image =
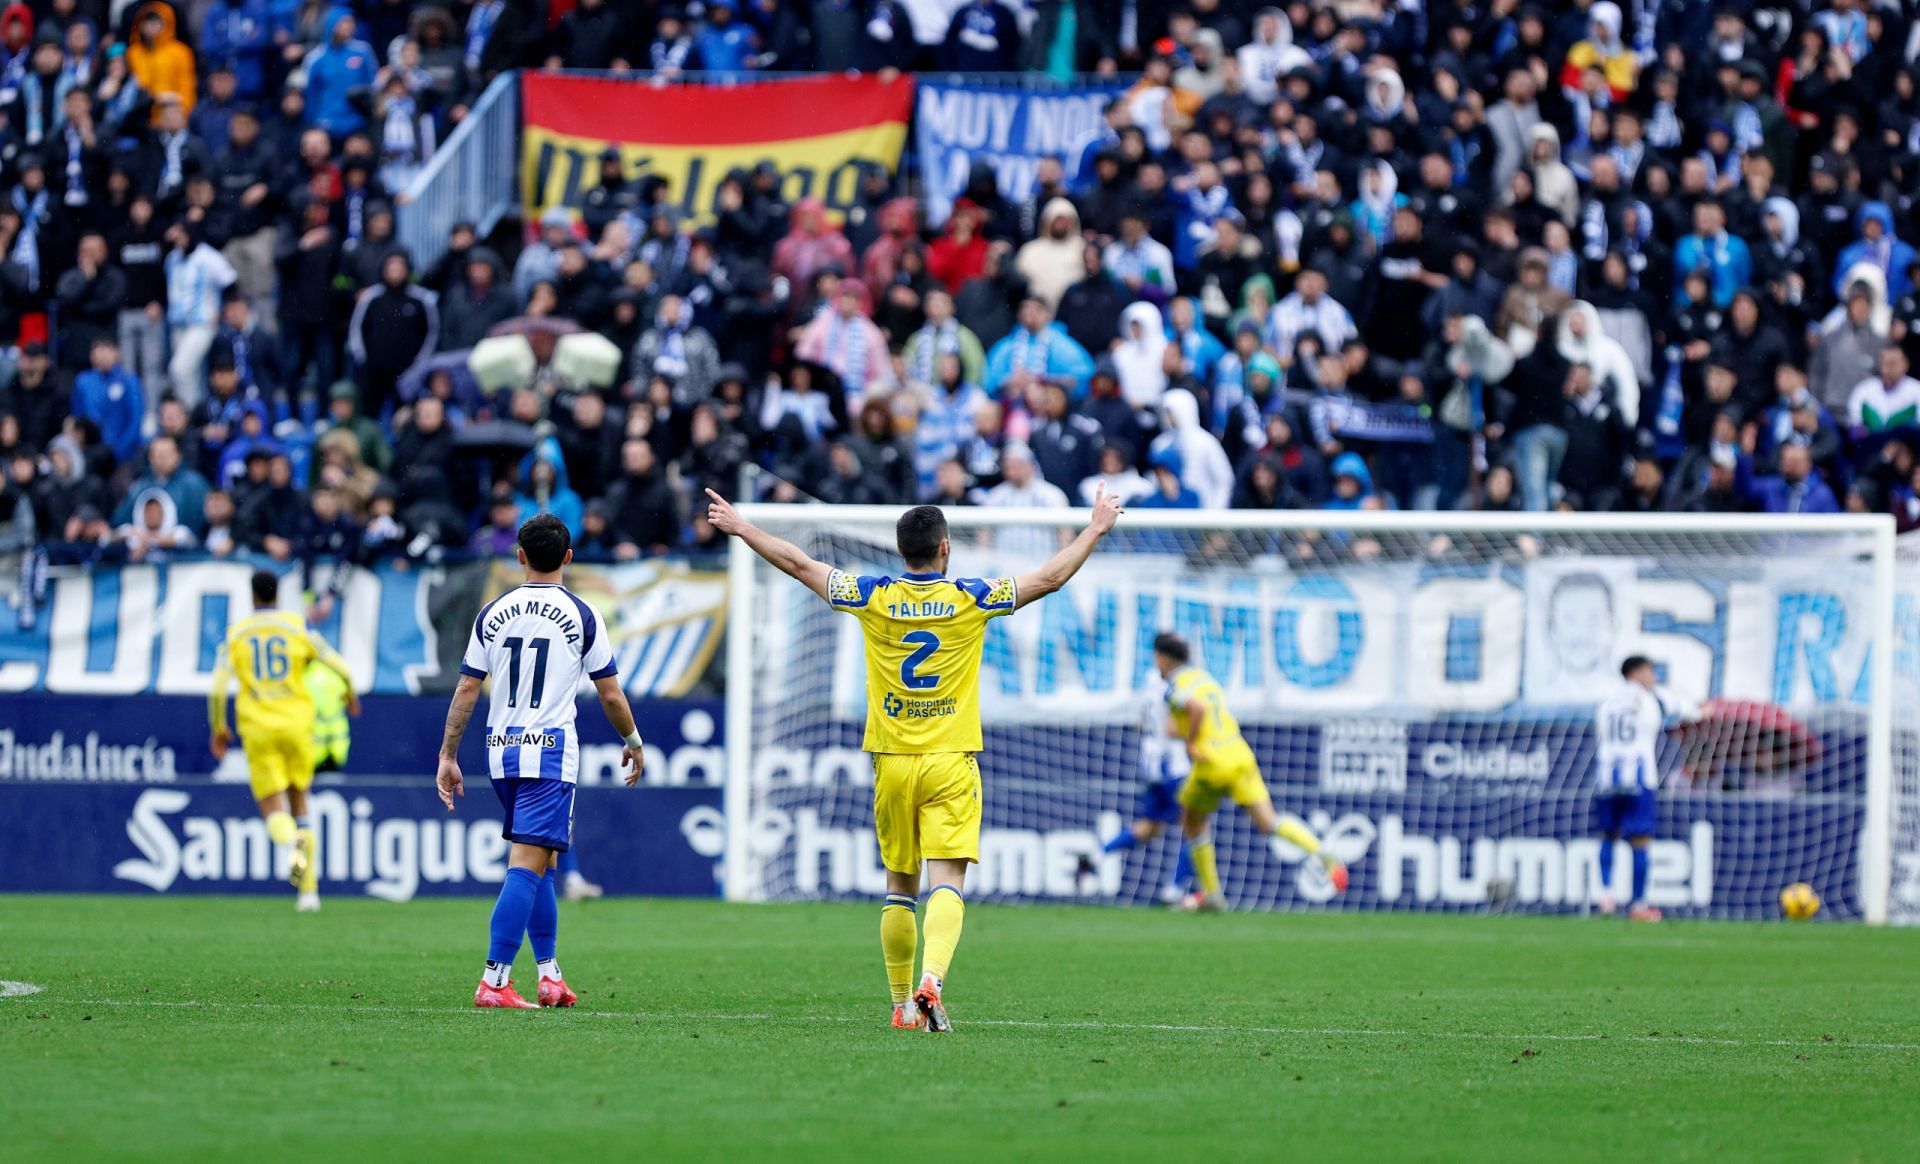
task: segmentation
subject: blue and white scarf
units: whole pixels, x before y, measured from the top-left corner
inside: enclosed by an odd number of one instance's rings
[[[410,94],[393,98],[388,102],[382,124],[382,158],[388,162],[417,163],[424,160],[416,102]]]
[[[89,193],[86,186],[84,169],[85,145],[82,134],[69,122],[63,128],[63,136],[66,155],[64,166],[65,179],[64,202],[68,207],[83,207],[89,204]]]
[[[11,203],[21,216],[22,225],[8,258],[21,264],[27,275],[28,289],[38,291],[41,270],[38,244],[38,231],[46,219],[49,199],[48,191],[44,188],[30,199],[23,187],[15,186],[10,193]]]
[[[1044,376],[1050,364],[1051,343],[1053,334],[1051,329],[1044,329],[1038,334],[1032,333],[1023,327],[1015,329],[1011,351],[1011,365],[1014,370],[1024,369],[1037,376]]]
[[[499,17],[506,7],[505,0],[483,0],[473,8],[467,26],[463,62],[468,71],[477,74],[480,70],[482,56],[488,40]]]
[[[945,324],[925,323],[920,330],[915,348],[913,366],[907,370],[911,381],[923,384],[934,384],[938,357],[949,354],[958,355],[960,351],[958,320],[949,319]]]
[[[853,394],[864,390],[867,380],[868,353],[864,332],[860,325],[866,321],[864,316],[845,317],[836,311],[828,316],[825,349],[825,363],[839,375],[845,390]]]

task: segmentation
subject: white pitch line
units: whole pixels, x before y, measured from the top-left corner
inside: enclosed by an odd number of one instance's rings
[[[0,980],[0,999],[25,996],[39,993],[45,988],[40,985],[28,982],[12,980]]]
[[[1541,1042],[1608,1042],[1730,1047],[1758,1047],[1920,1051],[1920,1043],[1809,1039],[1742,1039],[1710,1036],[1583,1033],[1511,1033],[1381,1028],[1339,1028],[998,1019],[965,1019],[958,1025],[1018,1029],[1232,1035],[1269,1035],[1302,1038],[1357,1038],[1526,1043]],[[402,1014],[436,1016],[483,1013],[480,1008],[452,1005],[442,1007],[345,1005],[240,1001],[149,999],[61,999],[64,1005],[219,1010],[297,1011],[385,1015]],[[732,1013],[620,1012],[574,1008],[572,1013],[579,1017],[662,1022],[774,1023],[785,1024],[880,1024],[878,1019],[845,1014],[811,1016]]]

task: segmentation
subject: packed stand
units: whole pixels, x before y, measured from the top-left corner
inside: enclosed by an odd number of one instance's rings
[[[199,552],[337,561],[510,551],[519,521],[546,510],[567,520],[585,561],[713,549],[698,491],[752,489],[771,499],[1028,507],[1083,505],[1102,482],[1136,507],[1820,512],[1889,511],[1920,527],[1916,168],[1920,35],[1909,4],[1492,4],[1045,2],[1025,7],[827,0],[698,6],[368,1],[346,9],[280,0],[113,4],[50,0],[0,11],[0,457],[0,551],[42,547],[54,562]],[[728,174],[696,229],[674,190],[609,150],[580,205],[548,209],[505,249],[456,227],[444,258],[422,271],[394,239],[394,201],[495,74],[518,67],[709,72],[923,68],[1125,76],[1102,137],[1077,156],[1043,160],[1030,197],[1006,199],[983,164],[944,222],[931,223],[910,182],[869,172],[845,213],[787,196],[772,166]],[[1293,552],[1365,556],[1373,542],[1330,538]]]

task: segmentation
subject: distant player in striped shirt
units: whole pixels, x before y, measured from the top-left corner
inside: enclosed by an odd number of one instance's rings
[[[1657,790],[1661,781],[1658,763],[1658,743],[1669,715],[1688,723],[1700,719],[1701,710],[1658,686],[1655,666],[1644,656],[1628,657],[1621,665],[1622,684],[1596,708],[1596,782],[1592,813],[1594,829],[1601,837],[1598,861],[1603,893],[1599,907],[1603,916],[1616,913],[1614,862],[1616,844],[1624,835],[1632,851],[1631,891],[1627,911],[1633,920],[1659,921],[1662,913],[1645,900],[1650,862],[1648,847],[1657,823]]]
[[[440,797],[450,812],[465,789],[456,753],[485,680],[492,679],[486,739],[490,777],[505,811],[504,836],[511,844],[508,869],[492,915],[487,960],[473,1005],[480,1007],[535,1008],[515,990],[509,976],[524,936],[532,943],[538,969],[537,1005],[566,1007],[577,1001],[557,965],[557,857],[571,846],[579,743],[575,723],[576,694],[585,679],[592,682],[607,718],[624,742],[625,784],[637,783],[644,763],[643,744],[618,678],[608,636],[595,611],[561,584],[562,570],[572,559],[569,530],[558,518],[546,513],[529,519],[519,530],[517,555],[526,580],[481,609],[460,667],[461,677],[447,716],[436,781]]]

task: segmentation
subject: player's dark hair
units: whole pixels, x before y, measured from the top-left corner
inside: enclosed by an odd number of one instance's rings
[[[1642,668],[1652,666],[1652,661],[1643,655],[1634,655],[1626,658],[1621,665],[1620,672],[1623,678],[1630,678]]]
[[[517,537],[518,547],[525,553],[528,567],[537,573],[552,573],[560,569],[570,548],[570,533],[565,523],[549,512],[533,516],[520,526]]]
[[[948,527],[942,509],[932,505],[921,505],[908,510],[900,518],[896,526],[897,548],[906,565],[915,568],[933,565],[937,559],[940,543],[948,537]]]
[[[259,569],[252,573],[250,579],[250,587],[253,600],[256,606],[263,607],[273,605],[277,599],[279,580],[277,575],[265,569]]]
[[[1189,661],[1191,655],[1189,643],[1181,636],[1172,632],[1162,632],[1157,634],[1153,642],[1154,652],[1167,657],[1175,662],[1184,664]]]

